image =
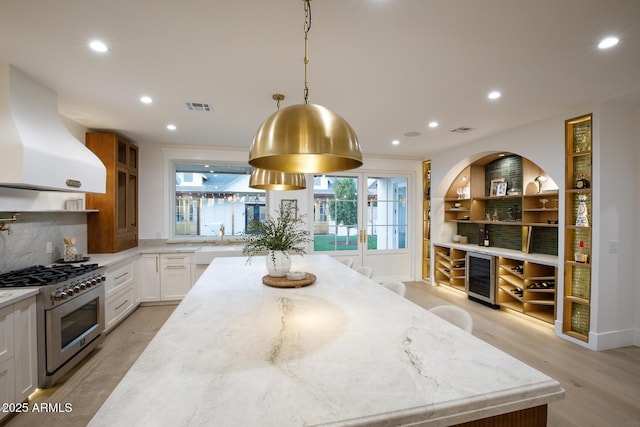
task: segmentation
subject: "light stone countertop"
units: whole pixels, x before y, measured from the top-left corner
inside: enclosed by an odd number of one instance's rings
[[[304,257],[293,257],[291,270],[313,272],[318,280],[312,285],[295,289],[274,288],[263,285],[260,278],[266,274],[265,257],[255,257],[249,266],[243,257],[215,259],[177,308],[91,421],[90,426],[277,426],[346,425],[381,426],[420,423],[431,426],[449,425],[537,406],[560,400],[565,393],[558,382],[390,291],[326,255],[309,255]]]
[[[39,292],[39,288],[9,288],[0,290],[0,309],[5,307],[16,303],[29,297],[37,295]]]
[[[541,264],[553,266],[557,266],[559,261],[559,257],[554,255],[541,254],[535,253],[525,253],[521,251],[490,246],[486,247],[471,243],[466,244],[450,242],[436,242],[434,241],[432,245],[459,249],[466,251],[498,256],[525,261],[529,261]]]
[[[101,266],[109,266],[130,258],[141,254],[170,253],[178,253],[183,252],[195,254],[195,264],[208,264],[212,258],[218,257],[241,256],[244,243],[240,242],[232,244],[226,245],[196,244],[198,243],[182,244],[169,243],[163,244],[140,246],[115,253],[87,254],[90,258],[89,263],[97,263]]]

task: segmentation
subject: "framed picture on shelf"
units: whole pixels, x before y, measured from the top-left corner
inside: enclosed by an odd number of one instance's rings
[[[282,199],[281,201],[281,205],[280,207],[282,212],[291,212],[294,217],[297,217],[297,199]]]
[[[506,189],[507,183],[505,182],[505,178],[499,178],[491,180],[490,189],[490,197],[494,197],[497,196],[497,190],[498,184],[500,184],[504,183],[505,192],[504,196],[506,193]]]
[[[504,196],[506,196],[507,190],[507,182],[500,182],[496,184],[496,192],[495,196],[499,197]]]

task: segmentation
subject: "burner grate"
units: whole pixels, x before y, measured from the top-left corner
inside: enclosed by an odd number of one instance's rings
[[[82,264],[80,265],[54,265],[49,267],[38,265],[19,270],[12,271],[4,274],[0,274],[0,287],[42,286],[56,284],[75,277],[85,274],[98,268],[98,264]]]

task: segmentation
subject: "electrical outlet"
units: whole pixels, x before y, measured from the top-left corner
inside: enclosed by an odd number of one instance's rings
[[[53,252],[53,249],[52,242],[47,242],[46,245],[46,253],[49,254]]]
[[[618,251],[618,241],[614,240],[610,241],[609,242],[609,253],[612,254],[617,253]]]

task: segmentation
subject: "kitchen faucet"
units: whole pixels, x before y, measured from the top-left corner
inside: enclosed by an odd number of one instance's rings
[[[11,228],[7,226],[6,227],[5,221],[16,222],[17,220],[17,215],[19,214],[13,214],[11,218],[5,219],[0,219],[0,232],[5,231],[7,231],[8,235],[11,234]]]

